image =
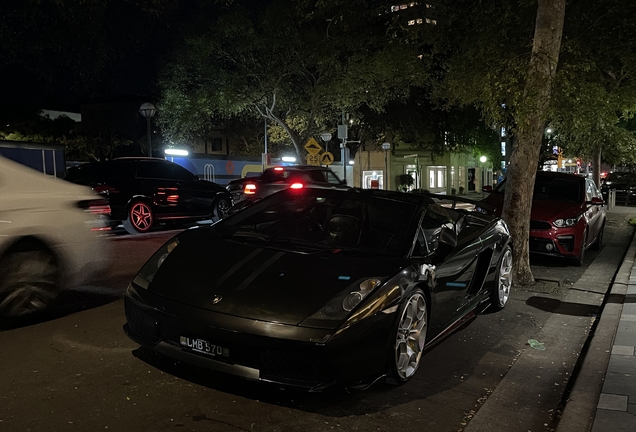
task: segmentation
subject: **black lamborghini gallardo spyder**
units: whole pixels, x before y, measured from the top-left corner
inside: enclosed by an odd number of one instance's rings
[[[186,230],[169,240],[141,269],[128,288],[125,298],[126,334],[140,345],[178,360],[249,379],[319,390],[336,384],[354,388],[364,388],[382,377],[396,384],[407,382],[416,372],[424,351],[464,322],[489,307],[497,311],[506,305],[511,289],[512,247],[508,228],[500,218],[457,208],[452,201],[440,201],[436,195],[419,195],[379,190],[337,190],[297,185],[270,196],[213,225]]]

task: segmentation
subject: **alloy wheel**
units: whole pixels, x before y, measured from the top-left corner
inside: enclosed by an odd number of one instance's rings
[[[502,307],[507,303],[510,293],[512,282],[512,254],[511,249],[507,248],[500,260],[498,275],[498,292],[499,306]]]
[[[412,377],[418,368],[421,356],[425,345],[428,320],[426,301],[424,297],[421,293],[414,293],[408,300],[402,312],[398,326],[395,347],[395,361],[396,371],[400,379],[404,381]]]
[[[216,206],[214,214],[216,220],[224,219],[228,214],[228,212],[231,206],[229,202],[229,201],[224,198],[220,198]]]
[[[131,222],[133,226],[137,231],[144,232],[149,230],[152,226],[153,222],[153,218],[152,211],[149,206],[145,203],[141,202],[136,202],[130,210],[130,216]]]
[[[3,279],[0,285],[0,316],[9,317],[16,317],[42,311],[52,303],[58,293],[58,267],[54,258],[49,252],[42,250],[14,252],[4,258],[2,264]]]

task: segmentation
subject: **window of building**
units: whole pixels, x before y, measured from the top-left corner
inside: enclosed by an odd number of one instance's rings
[[[212,138],[210,144],[210,152],[222,152],[223,150],[223,145],[222,138]]]

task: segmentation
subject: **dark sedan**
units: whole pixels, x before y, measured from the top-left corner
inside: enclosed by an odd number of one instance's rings
[[[613,189],[615,196],[614,200],[616,204],[626,205],[634,205],[636,202],[636,173],[628,172],[610,172],[601,184],[601,192],[604,200],[609,202],[609,191]]]
[[[292,166],[277,166],[266,169],[260,176],[243,178],[230,181],[226,187],[232,198],[234,205],[244,200],[252,202],[294,185],[303,185],[301,186],[313,185],[340,188],[347,188],[346,182],[342,181],[331,169],[319,166],[301,165],[296,165]]]
[[[189,229],[169,240],[144,266],[130,284],[125,296],[126,334],[142,346],[176,359],[245,378],[316,390],[337,384],[363,389],[382,376],[397,384],[406,382],[415,374],[424,351],[467,320],[490,306],[496,311],[505,307],[511,288],[512,249],[507,225],[497,217],[443,207],[433,197],[377,190],[311,188],[289,189],[270,196],[212,226]]]
[[[215,183],[202,180],[186,169],[177,164],[163,159],[153,158],[118,158],[111,161],[81,164],[68,170],[66,180],[79,184],[91,186],[93,190],[108,200],[111,209],[110,222],[112,226],[123,224],[124,228],[131,234],[147,232],[160,223],[183,223],[210,219],[217,220],[224,218],[231,204],[231,197],[224,187]]]

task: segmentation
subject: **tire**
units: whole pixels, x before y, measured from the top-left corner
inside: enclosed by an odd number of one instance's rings
[[[603,238],[604,232],[605,224],[604,222],[598,234],[596,241],[591,245],[591,249],[596,250],[600,250],[602,245]]]
[[[581,249],[579,255],[572,260],[573,265],[579,267],[583,265],[583,263],[585,256],[585,252],[586,248],[585,248],[587,240],[587,230],[584,234],[581,244]]]
[[[428,325],[428,311],[426,297],[421,289],[415,289],[399,308],[399,316],[394,332],[395,338],[389,353],[389,361],[387,377],[387,381],[392,384],[402,384],[408,382],[418,369],[425,345]]]
[[[494,285],[490,295],[491,305],[491,311],[499,311],[504,309],[509,299],[511,287],[512,287],[512,252],[511,247],[507,246],[502,250],[500,258],[497,264],[497,268],[495,276]]]
[[[123,221],[123,226],[129,234],[145,233],[151,230],[154,224],[154,215],[150,205],[142,201],[137,201],[132,203],[127,212],[127,219]]]
[[[231,207],[231,201],[224,197],[220,197],[215,204],[212,214],[212,221],[215,222],[223,219],[228,216],[228,213]]]
[[[45,310],[53,303],[59,292],[60,269],[56,257],[48,250],[40,246],[27,246],[11,251],[0,260],[0,273],[2,277],[0,281],[0,318],[14,318],[39,313]]]

